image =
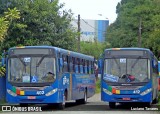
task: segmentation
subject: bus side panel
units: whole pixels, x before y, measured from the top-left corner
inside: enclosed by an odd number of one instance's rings
[[[82,94],[80,89],[81,87],[80,83],[79,85],[79,81],[78,77],[81,77],[81,74],[77,74],[73,73],[72,76],[73,83],[71,84],[73,84],[72,87],[72,92],[73,90],[72,96],[73,94],[72,99],[74,100],[82,98]]]
[[[60,79],[59,80],[59,89],[61,90],[59,94],[59,100],[61,103],[63,99],[63,95],[66,89],[67,93],[67,100],[73,100],[82,99],[84,96],[84,88],[87,87],[87,84],[85,84],[81,81],[84,80],[90,80],[88,79],[82,74],[68,73],[64,73]]]
[[[89,75],[87,74],[88,75],[82,74],[77,74],[79,73],[71,75],[73,76],[73,100],[85,98],[84,97],[85,88],[88,86],[82,81],[87,80],[88,77],[85,77]]]
[[[60,75],[61,79],[60,77],[58,86],[60,91],[58,97],[59,95],[59,102],[62,102],[63,100],[63,96],[65,92],[66,89],[67,94],[67,98],[68,98],[70,86],[70,73],[63,73],[61,77]]]
[[[95,93],[96,83],[96,78],[94,74],[92,74],[88,77],[90,77],[89,80],[88,90],[87,93],[88,91],[87,95],[88,97],[92,97]]]
[[[84,93],[86,89],[87,91],[87,97],[90,97],[94,95],[95,93],[95,75],[87,74],[73,74],[72,77],[73,78],[72,81],[73,79],[72,88],[73,93],[71,94],[73,95],[72,99],[74,100],[79,99],[83,99],[84,97]]]

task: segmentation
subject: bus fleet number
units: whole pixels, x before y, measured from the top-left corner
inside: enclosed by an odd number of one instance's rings
[[[44,93],[44,91],[37,91],[37,95],[43,95]]]
[[[135,94],[139,94],[140,92],[140,90],[134,90],[133,93]]]

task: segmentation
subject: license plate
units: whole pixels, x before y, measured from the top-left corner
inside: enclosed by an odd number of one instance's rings
[[[129,98],[121,98],[124,100],[132,100]]]
[[[34,96],[28,96],[28,99],[36,99],[36,97]]]

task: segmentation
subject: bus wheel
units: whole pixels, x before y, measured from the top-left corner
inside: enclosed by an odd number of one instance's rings
[[[66,93],[67,95],[66,91],[65,94],[63,96],[63,102],[61,104],[60,102],[58,108],[62,110],[65,108],[66,98]]]
[[[109,107],[111,108],[115,108],[116,107],[116,103],[114,102],[109,102]]]

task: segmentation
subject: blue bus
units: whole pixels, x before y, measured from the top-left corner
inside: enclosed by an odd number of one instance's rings
[[[109,102],[109,107],[111,108],[115,108],[117,103],[138,102],[142,102],[150,106],[152,102],[153,103],[157,103],[158,101],[158,61],[154,55],[149,49],[143,48],[109,48],[111,49],[106,49],[104,52],[104,56],[102,60],[98,60],[103,64],[100,64],[100,65],[102,69],[101,88],[101,100],[104,101]]]
[[[87,99],[95,94],[95,82],[94,65],[94,61],[95,61],[94,57],[75,52],[51,46],[24,46],[20,47],[14,47],[9,49],[6,58],[6,99],[8,103],[18,103],[23,106],[27,106],[29,104],[52,104],[57,103],[60,109],[64,109],[66,101],[75,100],[76,102],[85,103],[87,102]]]

